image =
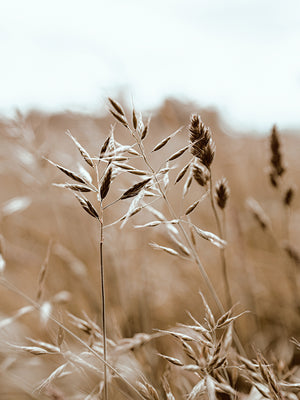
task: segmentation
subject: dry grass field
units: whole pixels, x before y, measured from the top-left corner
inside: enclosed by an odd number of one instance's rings
[[[0,288],[0,398],[5,400],[20,399],[117,399],[179,400],[216,399],[297,399],[300,386],[299,354],[300,310],[299,278],[300,258],[299,236],[300,202],[298,193],[300,162],[300,135],[273,129],[261,136],[232,133],[214,110],[200,110],[194,105],[169,100],[149,117],[108,100],[106,105],[113,113],[97,116],[67,113],[51,115],[35,112],[1,121],[0,174],[1,183],[0,202],[1,227]]]

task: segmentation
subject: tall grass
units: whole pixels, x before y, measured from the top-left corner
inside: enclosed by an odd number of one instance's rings
[[[248,211],[239,211],[243,182],[249,185],[251,171],[262,177],[263,167],[248,171],[245,165],[246,153],[232,141],[232,150],[221,145],[230,143],[230,138],[212,133],[197,113],[187,117],[182,128],[175,128],[159,139],[154,132],[158,119],[146,120],[135,110],[126,110],[115,100],[107,99],[112,123],[108,136],[97,140],[66,132],[81,160],[78,167],[69,143],[62,138],[52,155],[41,146],[32,126],[8,127],[5,142],[15,159],[10,174],[24,185],[24,193],[2,205],[2,242],[7,242],[8,252],[1,243],[0,265],[2,273],[3,298],[9,300],[0,326],[4,345],[1,350],[4,396],[15,393],[23,398],[84,399],[214,399],[296,399],[299,391],[297,341],[289,342],[299,329],[298,306],[298,278],[299,256],[293,239],[297,214],[295,185],[288,176],[278,130],[274,127],[270,136],[270,148],[262,150],[262,158],[270,165],[265,180],[270,182],[270,199],[279,197],[268,209],[275,217],[275,224],[259,203],[268,189],[264,186],[256,193],[246,191]],[[21,245],[21,260],[13,244],[15,236],[19,247],[23,237],[30,243],[30,237],[47,245],[46,259],[39,268],[39,257],[30,255],[26,273],[18,270],[25,253]],[[282,287],[276,287],[276,280],[267,282],[260,278],[256,265],[259,256],[281,279]],[[232,158],[244,157],[225,172],[218,158],[224,160],[226,150]],[[55,187],[49,187],[53,167],[60,171]],[[44,205],[32,207],[33,214],[23,217],[45,192]],[[38,269],[37,290],[29,283]],[[32,221],[41,215],[41,229],[32,226]],[[284,297],[277,303],[272,296],[275,291]],[[45,219],[46,207],[51,210],[52,220]],[[258,225],[252,224],[251,213]],[[38,254],[42,251],[37,247],[33,250]]]

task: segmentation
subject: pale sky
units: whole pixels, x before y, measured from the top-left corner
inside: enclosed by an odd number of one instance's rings
[[[267,130],[276,122],[280,128],[300,128],[300,0],[187,0],[183,1],[169,0],[80,0],[11,0],[0,2],[0,44],[1,48],[0,71],[1,80],[0,93],[0,113],[11,116],[16,108],[25,111],[33,107],[48,111],[60,111],[66,109],[98,112],[102,107],[107,96],[113,97],[121,90],[129,102],[133,99],[136,107],[140,110],[156,107],[167,97],[174,96],[184,101],[192,100],[204,107],[211,106],[219,109],[223,118],[235,129]]]

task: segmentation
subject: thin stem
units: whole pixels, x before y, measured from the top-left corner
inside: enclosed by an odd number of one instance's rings
[[[222,266],[222,270],[223,278],[225,285],[226,300],[227,308],[231,309],[233,304],[231,295],[229,282],[228,275],[228,271],[226,261],[225,253],[225,249],[223,248],[224,249],[220,249],[220,253]],[[210,199],[213,212],[216,220],[218,231],[218,233],[221,239],[225,239],[222,227],[216,208],[213,193],[213,188],[212,173],[210,167],[209,169],[209,173],[210,179],[209,177],[210,189]]]
[[[106,313],[105,290],[105,281],[104,272],[103,249],[104,238],[103,219],[103,214],[102,203],[101,206],[101,216],[99,220],[100,224],[100,242],[99,246],[100,250],[100,269],[101,291],[102,314],[103,345],[103,355],[105,363],[104,364],[104,400],[108,400],[108,393],[107,370],[106,364],[107,360],[107,346],[106,323]]]
[[[221,256],[222,260],[223,274],[226,287],[226,289],[227,305],[228,309],[232,308],[233,304],[230,287],[227,268],[226,262],[225,249],[224,247],[222,250],[221,248]],[[223,239],[226,240],[226,217],[225,210],[222,210],[223,218]]]

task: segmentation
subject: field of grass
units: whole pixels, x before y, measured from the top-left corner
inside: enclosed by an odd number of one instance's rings
[[[99,117],[68,113],[52,115],[34,112],[1,121],[0,173],[1,181],[0,204],[1,225],[0,262],[0,312],[0,399],[117,399],[179,400],[216,399],[298,399],[300,386],[300,349],[299,238],[300,202],[298,194],[300,162],[300,136],[272,128],[262,136],[233,134],[214,110],[198,110],[196,105],[167,101],[149,117],[108,99],[107,106],[111,112]]]

